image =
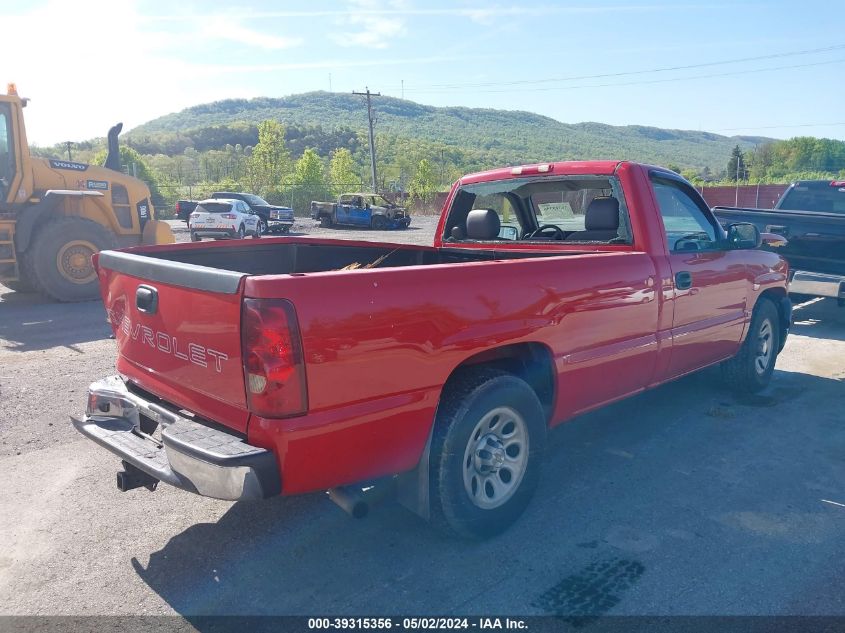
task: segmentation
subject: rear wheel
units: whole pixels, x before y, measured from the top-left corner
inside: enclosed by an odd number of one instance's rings
[[[320,217],[320,226],[324,228],[328,228],[332,226],[333,222],[331,217],[327,215],[323,215],[321,216]]]
[[[196,232],[192,231],[191,231],[190,235],[192,243],[193,242],[198,242],[202,239]]]
[[[528,504],[538,483],[545,440],[546,425],[542,407],[535,393],[527,383],[514,375],[496,370],[484,368],[467,371],[448,383],[439,407],[432,442],[430,470],[430,489],[433,523],[469,538],[486,538],[502,532],[518,519]]]
[[[736,356],[721,364],[723,377],[730,388],[739,393],[755,393],[765,388],[770,383],[780,345],[780,325],[778,309],[773,302],[761,297],[754,309],[747,336]]]
[[[386,229],[387,225],[387,221],[384,216],[376,215],[371,220],[371,228],[375,230],[382,230]]]
[[[97,252],[115,247],[114,235],[101,225],[93,221],[76,217],[63,217],[48,221],[35,237],[23,257],[25,276],[44,294],[59,301],[69,302],[95,299],[99,297],[98,279],[91,258]]]

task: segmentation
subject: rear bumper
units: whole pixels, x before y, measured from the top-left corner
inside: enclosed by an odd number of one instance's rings
[[[796,270],[791,280],[788,288],[790,293],[845,299],[845,276],[818,273]]]
[[[233,238],[237,237],[237,229],[207,229],[190,227],[191,232],[192,232],[199,236],[204,237]]]
[[[267,220],[268,230],[272,231],[279,228],[284,229],[289,229],[295,224],[294,220],[276,219],[271,218]]]
[[[185,418],[128,390],[121,378],[114,376],[94,383],[89,388],[89,402],[99,403],[96,414],[70,418],[79,432],[153,478],[176,487],[205,496],[228,500],[260,499],[281,494],[281,481],[274,453],[248,444],[241,436]]]

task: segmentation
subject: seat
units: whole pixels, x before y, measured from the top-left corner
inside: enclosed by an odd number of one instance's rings
[[[618,237],[619,223],[619,203],[615,197],[609,196],[607,197],[596,197],[590,203],[585,214],[585,230],[573,232],[566,237],[566,241],[609,241]]]
[[[473,209],[468,213],[466,221],[466,233],[467,239],[476,240],[490,240],[497,239],[499,235],[501,227],[500,219],[496,211],[492,209]]]

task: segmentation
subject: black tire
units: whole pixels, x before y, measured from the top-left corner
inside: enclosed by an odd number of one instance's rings
[[[72,302],[98,299],[100,295],[98,279],[91,266],[89,253],[115,248],[115,239],[113,234],[103,226],[93,221],[77,217],[63,217],[48,220],[32,241],[23,258],[25,275],[42,294],[62,302]],[[87,259],[83,264],[78,263]]]
[[[190,235],[192,243],[193,242],[198,242],[202,239],[196,232],[192,231],[191,231]]]
[[[287,225],[280,227],[279,231],[281,234],[286,235],[290,233],[291,227],[292,226]]]
[[[321,215],[320,218],[320,226],[323,228],[330,228],[333,224],[332,218],[330,216],[326,215]]]
[[[237,232],[236,238],[239,239],[244,239],[246,234],[245,227],[242,223],[239,228]]]
[[[259,237],[263,235],[268,233],[268,226],[267,222],[263,219],[259,219],[257,226],[257,235],[254,237]]]
[[[387,219],[383,216],[377,215],[372,217],[371,222],[371,228],[375,230],[385,230],[387,227]]]
[[[22,266],[20,266],[19,275],[19,279],[16,281],[3,281],[3,285],[16,292],[25,293],[33,293],[37,291],[33,284],[24,276],[25,274]]]
[[[517,520],[528,504],[538,484],[545,444],[546,424],[542,406],[535,393],[525,381],[509,373],[487,368],[467,370],[450,380],[445,389],[437,413],[430,454],[430,479],[431,519],[433,524],[467,538],[478,539],[490,537],[502,532]]]
[[[262,228],[263,220],[259,220],[256,224],[256,227],[252,234],[253,239],[259,239],[265,231]]]
[[[756,393],[765,388],[770,382],[780,346],[780,319],[778,310],[773,302],[762,297],[755,306],[747,335],[737,355],[721,364],[723,379],[732,390],[738,393]]]

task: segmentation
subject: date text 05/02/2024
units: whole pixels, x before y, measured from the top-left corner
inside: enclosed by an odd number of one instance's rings
[[[529,628],[524,620],[508,618],[485,618],[415,617],[393,618],[308,618],[308,629],[315,630],[444,630],[452,629],[465,630],[524,630]]]

